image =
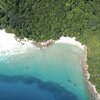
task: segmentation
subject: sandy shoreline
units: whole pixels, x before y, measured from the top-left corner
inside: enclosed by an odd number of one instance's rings
[[[100,94],[97,93],[99,92],[97,92],[94,84],[93,86],[89,80],[90,76],[90,75],[88,71],[88,65],[86,64],[87,58],[87,48],[86,46],[81,44],[80,42],[75,40],[75,37],[72,38],[68,37],[60,37],[60,39],[55,41],[51,39],[45,42],[42,42],[38,43],[34,41],[30,40],[29,40],[26,38],[25,38],[22,40],[21,40],[17,38],[16,38],[14,34],[9,34],[4,31],[6,30],[0,30],[0,53],[4,52],[8,52],[9,51],[13,54],[15,54],[16,51],[16,54],[25,52],[26,49],[27,51],[27,48],[32,48],[36,49],[45,48],[54,43],[65,43],[75,45],[81,48],[83,51],[84,52],[82,61],[83,63],[83,70],[86,80],[90,94],[94,97],[90,98],[93,100],[100,100]]]

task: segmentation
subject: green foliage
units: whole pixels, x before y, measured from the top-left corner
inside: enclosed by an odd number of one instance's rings
[[[84,30],[86,31],[82,34],[84,35],[77,36],[77,39],[81,41],[83,43],[87,45],[88,49],[88,54],[87,58],[88,56],[88,61],[87,62],[89,66],[89,69],[88,69],[91,75],[90,80],[93,84],[95,84],[99,93],[100,93],[100,84],[99,86],[100,82],[100,31],[96,30],[98,31]]]
[[[76,33],[84,33],[85,28],[86,29],[95,30],[98,28],[99,30],[99,16],[100,18],[99,9],[99,0],[95,1],[87,0],[89,1],[81,0],[0,0],[0,19],[1,27],[7,29],[8,25],[11,29],[15,29],[14,30],[17,35],[17,36],[24,37],[29,37],[35,40],[42,41],[42,40],[46,40],[50,38],[56,39],[62,35],[62,34],[66,36],[69,33],[75,33],[76,36]],[[68,33],[65,33],[66,29],[68,30]],[[70,35],[74,36],[71,34],[70,34]],[[38,37],[37,39],[35,38]],[[43,38],[44,37],[46,38]]]
[[[91,74],[91,78],[90,80],[96,85],[99,92],[100,92],[100,0],[0,0],[0,28],[5,28],[7,32],[11,32],[15,33],[17,37],[23,38],[25,37],[30,38],[37,41],[43,41],[47,40],[51,38],[53,39],[57,39],[61,36],[63,35],[66,36],[76,36],[78,40],[79,40],[83,43],[85,43],[88,47],[88,57],[89,71]]]

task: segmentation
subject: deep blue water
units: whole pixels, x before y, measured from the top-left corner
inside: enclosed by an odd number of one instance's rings
[[[28,77],[18,76],[12,76],[14,77],[9,76],[5,76],[1,75],[0,78],[0,100],[78,100],[77,96],[74,94],[66,90],[62,87],[57,84],[53,83],[49,83],[49,82],[47,83],[40,80],[39,79],[27,76]]]
[[[83,52],[79,47],[70,45],[62,44],[55,44],[45,49],[38,49],[28,48],[25,53],[21,54],[10,54],[10,52],[2,53],[0,55],[0,100],[90,100],[88,90],[85,81],[82,69],[82,65],[81,61]]]

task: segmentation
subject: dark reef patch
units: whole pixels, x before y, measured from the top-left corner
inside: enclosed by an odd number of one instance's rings
[[[34,77],[28,76],[14,76],[0,75],[0,100],[78,100],[77,96],[73,93],[66,90],[64,89],[66,88],[61,87],[59,84],[51,82],[44,82],[41,80]]]

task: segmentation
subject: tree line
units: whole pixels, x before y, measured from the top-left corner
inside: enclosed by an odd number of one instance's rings
[[[66,36],[71,36],[82,35],[86,29],[91,30],[91,31],[100,30],[100,22],[99,17],[100,19],[100,14],[99,10],[100,2],[99,0],[0,0],[0,28],[5,28],[7,32],[12,32],[16,34],[17,36],[22,38],[25,37],[33,39],[38,41],[42,41],[50,39],[50,38],[57,39],[61,36],[63,35]]]

